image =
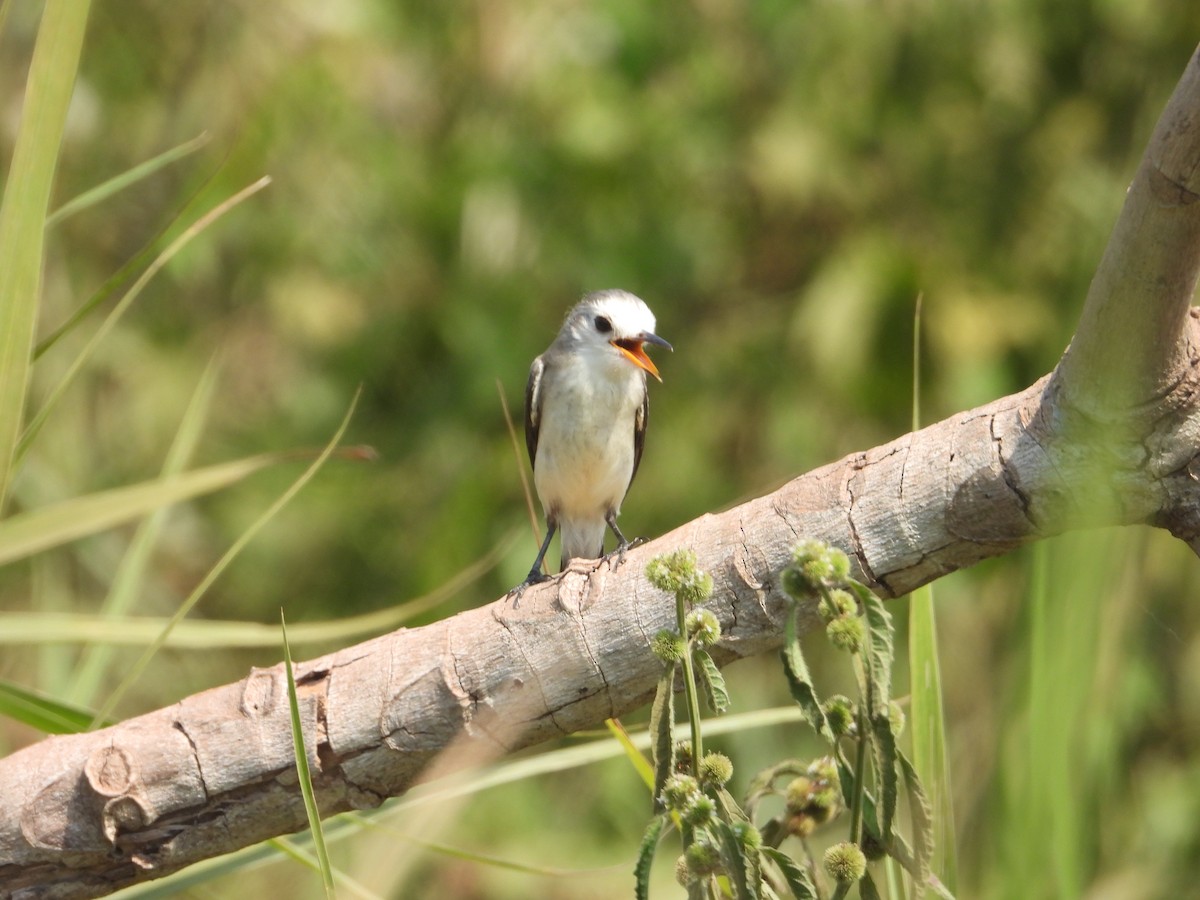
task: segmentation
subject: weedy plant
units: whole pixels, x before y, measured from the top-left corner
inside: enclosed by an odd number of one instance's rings
[[[694,553],[683,550],[654,558],[646,569],[651,583],[676,597],[677,631],[663,630],[654,637],[651,647],[664,664],[650,718],[655,775],[654,816],[644,835],[635,869],[637,898],[648,898],[651,861],[665,834],[677,829],[684,849],[676,864],[676,879],[687,888],[689,900],[795,897],[802,900],[846,897],[856,885],[862,898],[881,897],[869,864],[891,860],[912,877],[912,898],[931,890],[944,899],[952,895],[930,870],[932,822],[928,802],[913,765],[897,744],[904,716],[890,697],[894,641],[892,620],[879,598],[851,576],[846,554],[819,541],[804,541],[793,552],[793,562],[780,577],[789,600],[781,659],[788,684],[805,720],[828,744],[828,753],[814,760],[785,759],[752,777],[740,804],[728,790],[734,766],[724,754],[703,752],[699,707],[701,690],[714,714],[724,712],[730,704],[724,681],[708,650],[720,639],[720,620],[703,605],[712,593],[712,578],[698,570]],[[858,699],[835,696],[820,700],[799,644],[799,612],[815,602],[832,646],[849,655],[856,675]],[[808,839],[816,830],[848,821],[847,839],[828,848],[818,863]],[[676,739],[674,699],[681,681],[691,741]],[[896,830],[901,788],[906,796],[912,833],[909,841]],[[760,823],[760,803],[771,795],[783,797],[784,810]],[[800,843],[798,857],[781,849],[792,836]]]

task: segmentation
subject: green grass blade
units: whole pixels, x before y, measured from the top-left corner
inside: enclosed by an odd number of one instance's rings
[[[202,133],[197,137],[170,149],[88,190],[60,206],[46,218],[46,228],[52,227],[68,217],[100,203],[112,196],[146,178],[168,165],[196,151],[206,145],[210,139],[208,133]]]
[[[176,625],[183,620],[211,585],[259,532],[308,482],[332,455],[347,428],[358,400],[357,393],[337,431],[318,457],[249,527],[234,543],[218,561],[176,611],[156,640],[143,653],[101,708],[96,719],[105,718],[110,715],[124,693],[135,683]]]
[[[313,787],[302,723],[284,614],[281,608],[280,613],[280,623],[286,674],[291,727],[298,779],[313,840],[316,857],[326,896],[330,900],[336,898],[333,873],[323,835],[320,812]]]
[[[167,518],[167,510],[161,507],[140,523],[121,561],[99,612],[100,616],[111,620],[125,615],[140,595],[152,552]],[[191,458],[202,434],[217,379],[218,368],[214,360],[206,368],[184,414],[180,427],[167,454],[161,474],[164,480],[181,475]],[[111,645],[93,644],[87,648],[75,670],[67,695],[73,702],[90,705],[115,649]]]
[[[0,714],[48,734],[61,734],[80,733],[88,729],[94,717],[94,713],[74,705],[64,703],[6,681],[0,681]]]
[[[30,613],[0,613],[0,646],[80,643],[119,646],[145,646],[152,643],[166,627],[170,619],[159,617],[107,617],[102,615],[64,612]],[[293,645],[323,642],[340,644],[359,638],[386,633],[437,606],[492,569],[505,556],[518,536],[515,531],[485,556],[427,595],[389,608],[333,620],[294,624],[289,631]],[[256,622],[221,620],[184,620],[168,632],[165,646],[188,649],[275,647],[279,643],[276,626]]]
[[[932,811],[933,868],[951,891],[957,890],[957,859],[951,779],[946,745],[944,708],[937,638],[937,629],[932,587],[927,586],[917,590],[911,597],[909,618],[910,696],[909,725],[914,768],[928,795]]]
[[[231,485],[269,466],[291,459],[293,454],[271,453],[219,464],[191,471],[177,477],[150,481],[74,498],[19,514],[0,522],[0,566],[135,519],[168,505],[209,493]]]
[[[297,844],[294,840],[285,838],[277,838],[267,842],[285,855],[315,870],[319,870],[319,860]],[[333,869],[332,874],[336,885],[347,890],[355,896],[367,900],[384,900],[380,895],[370,890],[341,870]]]
[[[933,868],[952,892],[957,887],[957,856],[951,778],[946,746],[945,719],[933,586],[927,585],[912,593],[909,606],[910,728],[914,769],[927,794],[932,807]],[[913,350],[912,427],[914,431],[920,427],[921,337],[921,314],[923,297],[918,295],[914,313]]]
[[[68,107],[76,77],[90,4],[89,0],[49,0],[45,6],[28,76],[21,121],[0,209],[0,511],[4,504],[12,477],[31,371],[31,358],[40,297],[46,215]]]
[[[63,395],[89,360],[99,345],[117,323],[148,283],[177,253],[215,221],[243,201],[269,184],[269,177],[263,177],[230,197],[199,218],[164,249],[138,278],[77,355],[21,436],[17,449],[17,459],[21,458],[28,449]]]

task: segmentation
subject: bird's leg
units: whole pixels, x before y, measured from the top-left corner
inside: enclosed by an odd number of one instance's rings
[[[545,574],[542,570],[543,561],[553,537],[557,529],[557,522],[551,519],[547,523],[547,533],[533,564],[525,580],[510,591],[510,595],[513,599],[513,608],[516,609],[524,592],[529,586],[549,580],[550,576]]]
[[[618,542],[611,555],[617,556],[614,568],[623,564],[625,556],[627,550],[637,547],[646,542],[646,538],[636,537],[632,542],[627,540],[617,525],[615,510],[610,510],[606,513],[605,520]]]

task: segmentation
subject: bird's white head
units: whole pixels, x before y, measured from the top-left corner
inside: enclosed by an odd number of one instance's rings
[[[569,345],[575,350],[601,352],[626,360],[662,381],[657,368],[645,352],[644,344],[654,344],[672,350],[671,344],[655,333],[656,320],[648,306],[638,297],[625,291],[613,289],[589,293],[569,312],[556,341]]]

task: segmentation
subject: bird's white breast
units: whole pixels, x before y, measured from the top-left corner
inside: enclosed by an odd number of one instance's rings
[[[618,358],[615,364],[585,357],[568,357],[553,377],[544,378],[539,438],[534,469],[536,489],[545,509],[564,519],[600,519],[602,529],[605,512],[618,509],[630,482],[634,463],[634,421],[646,390],[642,373]]]

